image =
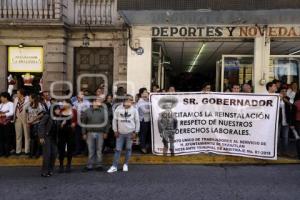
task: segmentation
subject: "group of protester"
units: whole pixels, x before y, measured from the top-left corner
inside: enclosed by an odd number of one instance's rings
[[[300,159],[300,139],[299,135],[300,131],[300,95],[298,83],[294,82],[289,85],[284,84],[277,80],[272,81],[266,84],[266,89],[269,94],[279,93],[280,97],[280,106],[279,115],[278,128],[279,132],[278,136],[279,146],[279,154],[288,155],[289,145],[289,141],[290,135],[293,135],[294,139],[296,139],[296,145],[298,157]]]
[[[125,145],[125,161],[123,167],[123,171],[128,171],[128,163],[131,156],[133,141],[138,137],[141,152],[145,154],[151,152],[151,135],[150,114],[149,93],[146,88],[141,88],[138,94],[134,97],[126,93],[124,88],[120,87],[114,96],[110,94],[105,96],[103,87],[100,87],[95,91],[94,98],[90,101],[86,99],[84,90],[70,99],[59,100],[51,98],[48,91],[40,94],[33,94],[26,95],[24,89],[19,89],[13,98],[6,92],[1,93],[0,116],[0,156],[4,156],[8,157],[12,154],[19,156],[24,154],[31,158],[43,156],[42,177],[48,177],[53,174],[56,158],[58,152],[59,168],[59,173],[71,172],[72,160],[73,156],[88,151],[88,162],[83,171],[87,172],[93,170],[104,170],[102,164],[102,152],[108,150],[114,151],[114,159],[112,165],[107,172],[112,173],[117,171],[121,153]],[[279,120],[281,148],[281,153],[287,153],[289,142],[289,133],[293,132],[298,142],[299,137],[296,132],[300,132],[300,95],[297,82],[290,85],[283,84],[279,81],[275,80],[265,85],[268,93],[280,93],[280,116]],[[242,93],[252,93],[252,89],[251,84],[246,83],[241,86],[237,84],[234,84],[225,92]],[[176,88],[171,86],[166,90],[161,90],[156,85],[152,87],[152,92],[168,92],[172,93],[176,92]],[[202,88],[202,92],[212,92],[212,84],[205,83]],[[23,137],[25,142],[23,147]],[[66,166],[64,161],[66,157]]]
[[[280,98],[280,105],[278,125],[278,155],[289,156],[290,149],[289,146],[290,142],[289,140],[292,136],[296,141],[297,156],[300,159],[300,104],[300,92],[298,84],[299,83],[293,82],[290,84],[286,84],[276,79],[266,84],[266,94],[279,94]],[[240,93],[253,93],[253,89],[250,83],[244,83],[243,85],[235,84],[228,86],[224,87],[225,92]],[[153,87],[153,92],[176,92],[175,87],[171,86],[166,90],[159,90],[157,85]],[[209,83],[204,83],[202,87],[201,92],[211,92],[213,86]]]
[[[139,134],[140,149],[142,153],[148,153],[151,148],[150,116],[149,93],[146,88],[141,88],[138,95],[135,104],[133,96],[126,94],[124,88],[119,88],[114,99],[112,95],[105,95],[102,87],[95,92],[93,100],[90,101],[85,98],[84,91],[79,92],[76,96],[70,99],[59,100],[51,98],[48,92],[44,92],[40,94],[32,94],[26,95],[24,89],[19,89],[16,93],[13,98],[6,92],[1,93],[0,116],[0,156],[8,157],[12,154],[18,156],[25,155],[31,158],[37,158],[41,155],[43,155],[42,177],[47,177],[51,176],[54,170],[54,166],[58,151],[59,167],[59,173],[71,172],[72,160],[73,156],[88,151],[88,164],[82,171],[99,170],[103,170],[102,163],[102,152],[107,149],[115,151],[113,166],[107,171],[110,173],[116,172],[122,149],[124,145],[126,150],[125,161],[123,167],[123,171],[128,171],[128,164],[131,154],[133,141]],[[66,157],[67,161],[66,166],[64,161]]]

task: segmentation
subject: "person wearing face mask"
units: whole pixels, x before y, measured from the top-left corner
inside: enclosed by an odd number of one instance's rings
[[[117,108],[114,113],[113,122],[113,129],[115,133],[116,141],[116,149],[115,151],[113,164],[107,172],[109,173],[113,173],[118,171],[118,169],[117,169],[122,149],[125,143],[126,147],[125,162],[123,166],[123,171],[126,172],[128,171],[128,163],[131,156],[132,144],[134,138],[135,140],[136,134],[137,133],[138,133],[140,129],[140,123],[138,111],[133,105],[133,96],[131,95],[126,95],[124,99],[124,103],[117,107]]]
[[[137,108],[139,113],[140,125],[140,131],[139,136],[140,142],[140,146],[142,153],[146,154],[148,150],[146,149],[150,148],[151,142],[151,132],[150,115],[150,111],[149,94],[146,88],[141,88],[139,92],[140,99],[139,100],[137,104]]]

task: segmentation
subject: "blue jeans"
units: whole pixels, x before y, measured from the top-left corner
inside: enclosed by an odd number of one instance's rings
[[[114,156],[113,166],[117,168],[121,154],[124,143],[126,144],[126,150],[125,159],[125,163],[123,164],[128,164],[128,162],[130,158],[132,150],[132,134],[120,134],[118,138],[116,140],[116,148]]]
[[[279,128],[280,126],[279,132],[280,130],[280,134],[278,134],[278,141],[280,141],[280,136],[282,140],[281,139],[281,143],[282,151],[285,152],[287,151],[289,143],[289,128],[288,124],[287,126],[284,126],[280,124]]]
[[[92,169],[94,164],[95,166],[96,167],[102,167],[102,153],[103,141],[104,141],[102,133],[90,132],[89,132],[87,136],[87,140],[88,150],[89,151],[87,168]]]

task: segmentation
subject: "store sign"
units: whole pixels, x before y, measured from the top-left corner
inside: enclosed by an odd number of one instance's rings
[[[269,37],[300,37],[300,26],[164,26],[158,27],[152,27],[152,37],[193,37],[197,38],[202,37],[214,38],[225,37],[235,37],[239,38],[241,37],[246,38],[250,37],[251,38],[255,37],[264,36],[265,33]]]
[[[43,72],[44,68],[43,53],[43,48],[41,47],[25,47],[21,48],[17,47],[9,47],[8,50],[8,71],[11,72]]]
[[[180,155],[203,153],[214,153],[224,155],[229,155],[265,159],[277,159],[277,145],[279,102],[279,95],[240,94],[212,93],[190,93],[156,94],[152,93],[150,98],[151,102],[152,143],[153,153],[157,155],[165,155],[169,154]]]

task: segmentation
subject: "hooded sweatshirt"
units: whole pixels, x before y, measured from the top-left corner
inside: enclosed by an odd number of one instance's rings
[[[121,134],[127,134],[135,132],[135,133],[139,132],[140,128],[139,114],[137,109],[133,106],[129,107],[131,108],[126,109],[123,104],[119,106],[118,106],[115,111],[114,113],[113,124],[113,128],[114,132],[118,132]]]

